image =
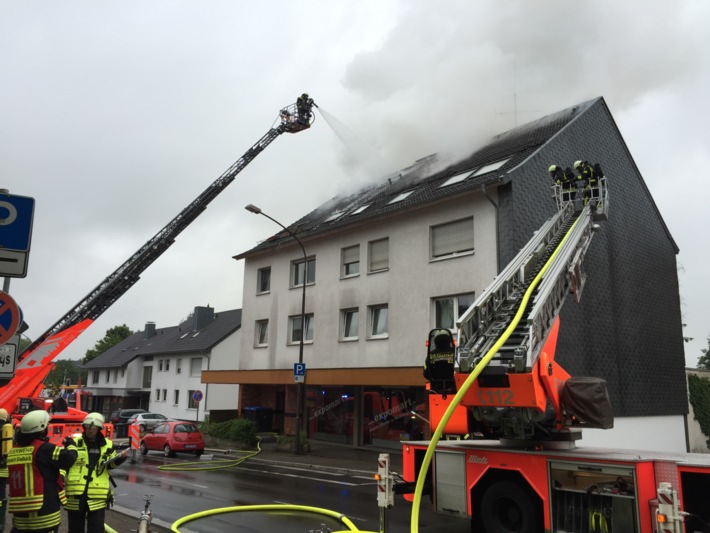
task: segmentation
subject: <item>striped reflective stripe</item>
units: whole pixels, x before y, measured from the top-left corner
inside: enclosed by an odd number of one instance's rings
[[[54,528],[60,525],[61,518],[60,511],[58,511],[45,515],[37,515],[37,513],[29,513],[25,516],[15,514],[13,517],[13,527],[20,530],[31,531]]]

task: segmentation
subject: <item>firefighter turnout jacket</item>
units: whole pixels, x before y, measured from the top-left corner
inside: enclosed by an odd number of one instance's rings
[[[16,446],[9,452],[7,460],[9,475],[9,497],[8,510],[13,514],[13,528],[19,531],[31,531],[36,532],[50,530],[59,527],[61,504],[66,500],[61,475],[70,469],[77,457],[77,451],[71,446],[65,449],[38,438],[25,446]]]
[[[115,452],[112,441],[99,432],[92,441],[83,436],[75,439],[78,456],[76,461],[68,473],[66,483],[67,503],[65,508],[69,511],[76,511],[83,510],[94,511],[105,507],[113,502],[112,479],[108,471],[120,466],[127,458]],[[82,502],[86,502],[87,507],[82,509]]]

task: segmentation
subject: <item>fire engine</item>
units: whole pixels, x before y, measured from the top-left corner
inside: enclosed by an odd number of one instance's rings
[[[602,174],[583,200],[573,200],[556,186],[552,189],[559,211],[548,220],[456,323],[454,358],[436,357],[433,335],[441,335],[441,330],[432,331],[428,344],[427,364],[439,365],[428,378],[431,440],[403,442],[403,480],[393,490],[413,502],[412,531],[418,531],[418,516],[422,495],[427,496],[436,512],[470,518],[473,531],[491,533],[549,533],[553,532],[646,533],[710,532],[710,457],[702,454],[627,451],[577,446],[583,427],[609,429],[614,423],[604,380],[571,376],[554,360],[561,308],[570,293],[578,303],[587,277],[581,268],[589,243],[607,217],[609,202],[606,180]]]
[[[19,355],[14,377],[0,384],[0,406],[11,414],[17,424],[28,411],[39,409],[49,410],[53,415],[49,430],[50,441],[59,445],[64,438],[81,430],[81,424],[87,413],[82,409],[81,396],[79,392],[75,407],[55,403],[39,396],[43,389],[43,381],[52,369],[54,359],[104,312],[139,280],[142,273],[147,268],[173,244],[178,235],[192,223],[207,207],[236,177],[239,173],[282,133],[296,133],[310,128],[315,118],[311,108],[316,105],[311,98],[287,106],[281,109],[275,125],[264,135],[231,166],[173,219],[43,334],[38,337]],[[113,427],[107,423],[106,430],[110,438],[113,432]]]

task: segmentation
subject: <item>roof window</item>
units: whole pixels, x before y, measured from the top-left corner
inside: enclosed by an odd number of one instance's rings
[[[351,216],[354,215],[362,213],[362,212],[368,208],[371,204],[364,204],[366,205],[361,206],[356,209],[351,213],[350,214]]]
[[[493,163],[486,165],[482,167],[472,174],[472,176],[479,176],[486,173],[491,172],[500,168],[506,163],[508,162],[510,158],[503,160]]]
[[[341,217],[343,213],[343,211],[339,210],[337,210],[331,214],[324,222],[328,222],[333,221]]]
[[[455,175],[450,177],[438,187],[441,188],[446,186],[464,181],[467,178],[472,175],[470,170]]]
[[[394,198],[390,201],[388,202],[388,206],[389,205],[402,201],[414,192],[414,190],[408,190],[410,191],[406,191],[399,194]]]

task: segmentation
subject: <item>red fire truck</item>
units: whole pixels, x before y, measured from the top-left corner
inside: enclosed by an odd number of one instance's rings
[[[583,258],[593,236],[606,216],[609,202],[605,179],[601,177],[588,205],[578,206],[555,187],[559,209],[457,322],[454,358],[437,357],[433,335],[442,335],[439,329],[429,335],[427,363],[431,365],[429,402],[432,440],[403,442],[403,481],[394,490],[413,502],[412,531],[417,531],[418,509],[424,495],[439,513],[471,518],[473,532],[500,533],[651,533],[710,532],[710,456],[578,447],[583,427],[609,429],[614,423],[604,380],[571,377],[554,360],[561,306],[570,292],[578,303],[586,277],[582,271]]]

